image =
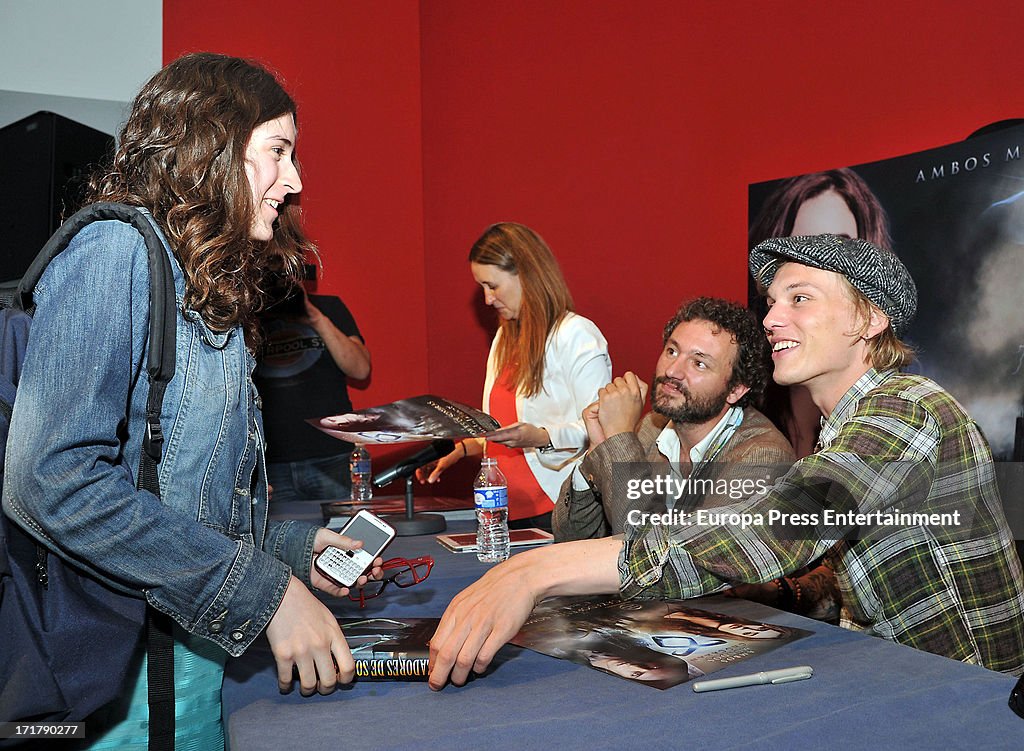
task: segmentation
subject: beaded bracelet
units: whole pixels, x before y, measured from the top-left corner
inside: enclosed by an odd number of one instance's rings
[[[792,588],[795,593],[794,608],[798,613],[801,606],[802,596],[802,588],[797,578],[792,580],[787,580],[787,584],[791,584]]]
[[[773,580],[778,590],[778,603],[780,607],[787,609],[792,605],[794,597],[794,593],[789,580],[785,577],[781,577]]]

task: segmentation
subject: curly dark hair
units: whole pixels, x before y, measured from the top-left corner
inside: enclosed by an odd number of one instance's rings
[[[265,242],[250,239],[251,222],[256,210],[245,167],[247,145],[256,126],[296,112],[295,103],[272,73],[256,62],[212,53],[192,53],[176,59],[151,78],[138,93],[121,134],[112,166],[91,178],[89,201],[117,201],[146,208],[165,232],[186,276],[185,306],[198,312],[212,329],[223,331],[242,325],[251,347],[259,340],[258,312],[265,303],[268,283],[267,268],[274,268],[298,284],[306,252],[316,253],[299,226],[298,208],[292,201],[282,204],[273,239]]]
[[[770,349],[763,329],[748,310],[735,303],[719,298],[701,297],[682,304],[674,316],[665,326],[663,334],[663,345],[667,343],[672,333],[680,323],[696,320],[707,321],[719,329],[729,332],[739,348],[728,385],[730,389],[740,384],[747,386],[750,390],[737,401],[736,406],[743,408],[749,405],[759,405],[769,382]]]

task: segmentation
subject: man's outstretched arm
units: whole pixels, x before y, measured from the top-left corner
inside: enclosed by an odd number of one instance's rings
[[[457,595],[449,605],[430,643],[430,688],[440,690],[450,678],[455,685],[464,685],[471,671],[483,672],[499,649],[517,633],[539,601],[550,596],[618,593],[619,589],[618,561],[623,542],[619,537],[569,542],[524,552],[493,568],[480,579]]]

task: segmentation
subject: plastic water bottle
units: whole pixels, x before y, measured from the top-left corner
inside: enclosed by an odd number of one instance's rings
[[[477,556],[480,561],[492,563],[506,560],[509,556],[508,515],[508,492],[506,479],[498,467],[496,459],[485,457],[482,461],[480,471],[474,483],[474,499],[478,523],[477,540]]]
[[[358,501],[367,501],[371,499],[373,494],[371,460],[369,453],[363,445],[357,443],[351,452],[350,465],[351,500]]]

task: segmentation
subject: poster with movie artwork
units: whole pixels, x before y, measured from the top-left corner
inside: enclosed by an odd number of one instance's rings
[[[919,360],[908,370],[928,376],[950,391],[981,427],[998,461],[1014,458],[1017,418],[1024,408],[1024,316],[1019,313],[1024,294],[1024,124],[1016,122],[985,127],[964,141],[886,160],[754,184],[749,187],[750,245],[769,237],[827,232],[852,234],[889,247],[900,256],[918,284],[918,314],[902,338],[916,347]],[[760,310],[752,288],[751,306]]]
[[[610,597],[557,597],[541,601],[511,643],[548,655],[572,661],[621,678],[663,689],[715,672],[727,666],[774,650],[810,634],[805,630],[754,621],[695,608],[687,602],[672,600],[650,601],[629,601]]]
[[[306,422],[332,436],[355,444],[384,444],[484,436],[490,435],[500,427],[497,421],[482,411],[435,395],[422,395],[343,414],[311,419]]]

